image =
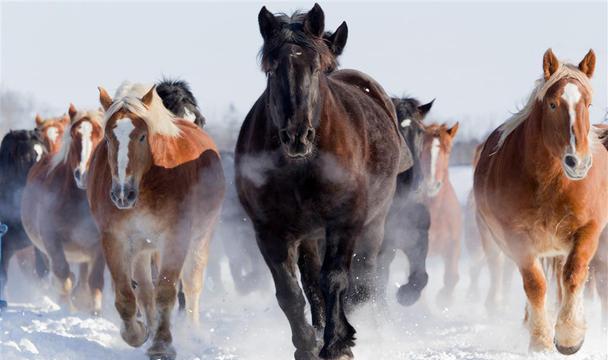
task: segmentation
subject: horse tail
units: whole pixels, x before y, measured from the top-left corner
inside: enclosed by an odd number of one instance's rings
[[[165,107],[177,116],[179,117],[193,122],[201,128],[203,128],[206,121],[202,114],[200,113],[196,99],[191,91],[189,84],[185,81],[181,80],[164,79],[158,83],[157,82],[156,91],[161,98]]]

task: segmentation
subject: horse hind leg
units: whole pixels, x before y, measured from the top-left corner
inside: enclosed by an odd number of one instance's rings
[[[476,218],[483,250],[487,263],[490,276],[490,284],[487,296],[485,302],[486,312],[491,316],[496,315],[500,306],[500,302],[502,281],[503,263],[505,260],[501,251],[498,247],[485,223],[478,214]]]
[[[602,312],[602,331],[607,334],[608,330],[608,263],[608,259],[604,258],[605,259],[598,259],[594,262],[592,267],[594,275],[596,288],[599,297],[601,302]],[[603,254],[597,253],[596,257],[606,256]]]

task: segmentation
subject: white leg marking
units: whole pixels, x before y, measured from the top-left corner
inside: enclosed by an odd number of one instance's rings
[[[113,131],[118,143],[117,162],[117,167],[119,180],[121,187],[121,197],[124,197],[124,187],[126,179],[126,170],[128,166],[129,158],[128,149],[129,151],[130,135],[134,128],[134,126],[131,119],[125,118],[124,119],[120,119],[116,122],[116,126]]]
[[[579,101],[581,97],[581,94],[578,86],[572,83],[568,83],[564,88],[564,91],[561,97],[567,103],[570,120],[570,143],[572,154],[576,155],[576,140],[574,132],[574,128],[576,121],[576,105]]]
[[[91,137],[93,128],[92,124],[88,121],[83,121],[77,130],[81,135],[81,153],[80,162],[78,167],[81,174],[85,173],[87,169],[87,165],[92,151],[92,139]]]

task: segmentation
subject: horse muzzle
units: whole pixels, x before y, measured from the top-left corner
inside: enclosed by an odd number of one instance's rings
[[[74,179],[76,184],[78,188],[82,190],[86,190],[87,185],[86,180],[87,176],[86,178],[87,173],[86,172],[82,172],[78,169],[74,170]]]
[[[314,128],[309,127],[301,131],[292,132],[286,129],[279,130],[279,137],[286,155],[290,158],[295,159],[304,159],[313,153],[314,148],[315,132]]]
[[[562,160],[562,166],[565,174],[568,179],[576,181],[584,179],[587,176],[588,172],[592,165],[592,156],[588,155],[582,159],[575,154],[566,154]]]
[[[124,184],[118,184],[113,182],[111,191],[110,192],[110,197],[112,201],[117,208],[122,210],[129,209],[133,208],[137,202],[138,196],[138,190],[136,186],[131,182]]]

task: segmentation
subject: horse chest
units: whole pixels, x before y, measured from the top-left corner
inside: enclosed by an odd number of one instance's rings
[[[129,243],[130,252],[136,253],[140,251],[158,249],[170,233],[170,228],[163,219],[163,218],[148,212],[132,214],[123,224],[120,229],[119,236],[125,239]]]

